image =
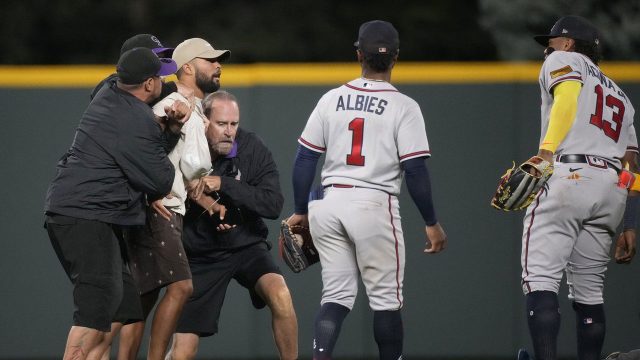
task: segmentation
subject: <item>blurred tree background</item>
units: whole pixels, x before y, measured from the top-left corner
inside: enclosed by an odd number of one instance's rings
[[[157,35],[165,45],[174,46],[188,37],[204,37],[216,47],[232,50],[232,63],[277,62],[318,62],[353,61],[353,43],[356,39],[358,27],[362,22],[373,19],[389,20],[398,28],[401,38],[401,57],[403,61],[463,61],[536,60],[541,58],[542,49],[531,39],[532,34],[547,33],[557,18],[570,13],[582,15],[592,21],[603,31],[605,60],[640,60],[640,0],[403,0],[381,1],[334,0],[228,0],[3,0],[0,4],[0,14],[4,15],[0,26],[3,42],[0,64],[106,64],[116,62],[122,42],[136,33],[151,33]]]

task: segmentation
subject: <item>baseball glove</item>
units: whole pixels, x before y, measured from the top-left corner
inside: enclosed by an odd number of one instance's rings
[[[285,219],[281,223],[279,239],[279,248],[280,256],[293,272],[298,273],[319,261],[319,255],[313,244],[312,238],[308,228],[303,226],[295,225],[289,225]]]
[[[553,166],[547,161],[538,156],[534,156],[516,168],[514,163],[513,167],[507,170],[505,174],[501,177],[496,192],[491,201],[491,205],[498,209],[506,211],[524,209],[531,203],[553,173]],[[531,175],[532,171],[535,175]]]

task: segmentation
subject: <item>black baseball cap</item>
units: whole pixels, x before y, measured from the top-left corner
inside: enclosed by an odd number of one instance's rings
[[[599,44],[599,34],[594,25],[584,18],[576,15],[569,15],[559,19],[553,26],[549,34],[547,35],[537,35],[533,37],[538,43],[546,47],[549,39],[557,37],[565,37],[577,40],[585,41],[590,43]]]
[[[178,70],[176,64],[171,58],[158,58],[156,54],[150,49],[142,47],[139,47],[126,51],[120,58],[117,65],[117,75],[122,83],[131,85],[143,83],[147,79],[154,76],[164,76],[172,74]]]
[[[390,54],[394,55],[398,52],[399,46],[399,36],[397,31],[390,22],[378,20],[373,20],[362,24],[359,29],[358,39],[354,44],[357,48],[366,53],[375,54]]]
[[[127,51],[137,47],[142,47],[151,49],[154,53],[158,54],[162,53],[163,57],[171,57],[172,53],[174,49],[172,48],[164,47],[160,41],[157,37],[151,34],[137,34],[124,42],[121,48],[120,55],[121,55]]]

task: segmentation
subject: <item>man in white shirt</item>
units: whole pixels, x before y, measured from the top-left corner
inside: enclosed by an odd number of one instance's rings
[[[205,39],[193,38],[184,41],[174,49],[173,58],[178,67],[178,84],[192,90],[194,94],[191,117],[182,129],[181,138],[169,157],[175,168],[175,176],[170,196],[153,201],[149,200],[150,205],[147,211],[147,224],[129,233],[128,244],[132,274],[140,293],[145,317],[149,314],[156,302],[161,289],[166,286],[166,292],[158,304],[152,323],[151,335],[147,359],[163,359],[170,339],[183,307],[193,290],[189,265],[182,242],[182,218],[185,213],[186,189],[189,181],[196,180],[205,174],[211,167],[211,160],[205,132],[209,122],[203,113],[201,102],[205,94],[216,91],[220,86],[221,62],[230,56],[229,50],[215,50]],[[129,346],[128,355],[135,359],[144,331],[144,322],[139,322],[124,327],[121,336],[121,346]],[[161,118],[165,116],[164,107],[176,100],[190,101],[178,93],[172,93],[153,107],[154,113]],[[224,206],[217,204],[211,197],[204,195],[197,200],[210,214],[217,213],[224,215]]]

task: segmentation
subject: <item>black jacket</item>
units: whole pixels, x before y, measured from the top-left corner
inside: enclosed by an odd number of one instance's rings
[[[284,201],[279,182],[279,174],[271,153],[256,135],[239,128],[236,138],[237,153],[235,157],[218,158],[214,160],[212,174],[221,176],[220,202],[229,209],[223,222],[238,226],[222,233],[215,229],[219,222],[217,213],[210,218],[207,213],[203,214],[204,209],[192,201],[188,201],[188,209],[184,218],[183,242],[190,261],[197,262],[200,257],[205,259],[219,251],[243,247],[261,241],[265,241],[268,235],[268,230],[262,218],[275,219],[280,216]]]
[[[155,121],[151,108],[145,103],[129,93],[118,88],[114,81],[99,91],[81,118],[71,147],[58,163],[56,176],[50,185],[46,195],[45,212],[122,225],[141,225],[145,223],[144,200],[144,193],[153,198],[159,198],[169,193],[174,179],[174,169],[168,158],[167,154],[177,141],[177,137],[162,132],[160,127]]]

